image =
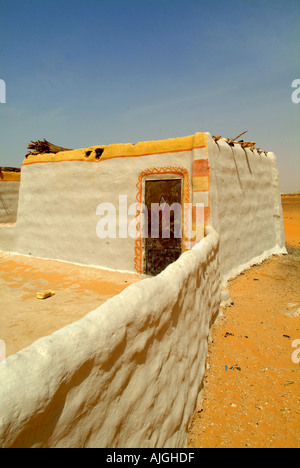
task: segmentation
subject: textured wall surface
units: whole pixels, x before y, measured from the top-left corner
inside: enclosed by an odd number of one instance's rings
[[[15,223],[17,219],[18,204],[20,181],[4,181],[0,179],[0,223]]]
[[[119,195],[126,196],[128,207],[134,203],[143,203],[143,182],[146,177],[168,178],[175,174],[183,179],[183,202],[192,204],[191,224],[194,231],[203,231],[203,222],[196,226],[196,203],[204,203],[204,224],[212,224],[220,235],[220,250],[222,270],[225,278],[233,277],[252,264],[264,259],[272,254],[285,252],[284,230],[279,185],[279,178],[276,158],[273,153],[262,154],[248,149],[242,149],[240,145],[230,146],[222,139],[215,143],[209,133],[197,133],[192,136],[174,139],[103,147],[103,152],[99,160],[94,148],[76,150],[54,154],[32,156],[24,161],[19,201],[18,221],[14,231],[0,225],[0,249],[14,251],[22,254],[143,273],[143,243],[137,228],[137,238],[119,238]],[[97,207],[103,203],[112,203],[116,211],[116,238],[99,239],[96,230],[101,217],[97,212]],[[137,226],[141,225],[140,208],[127,217],[130,224],[135,218]],[[185,240],[186,235],[184,231],[183,250],[194,244]]]
[[[16,244],[18,227],[16,222],[15,224],[0,224],[0,250],[8,252],[14,252],[16,249]]]
[[[12,250],[12,245],[15,252],[38,257],[64,260],[84,264],[101,266],[121,270],[143,273],[143,247],[138,226],[141,226],[141,208],[136,209],[128,214],[128,224],[137,223],[137,239],[119,233],[119,196],[127,197],[128,208],[135,203],[140,204],[144,202],[143,184],[146,178],[162,178],[178,177],[182,179],[183,192],[182,197],[184,203],[204,203],[206,216],[209,211],[208,200],[208,164],[203,175],[202,159],[207,157],[206,150],[206,133],[197,133],[191,136],[166,140],[105,146],[99,160],[95,147],[50,154],[30,156],[23,162],[17,226],[12,239],[10,230],[0,228],[0,250]],[[116,238],[99,239],[96,232],[99,221],[105,217],[97,212],[98,205],[111,203],[116,211]],[[192,194],[192,179],[196,160],[199,160],[195,180],[199,186],[196,192]],[[187,232],[183,233],[183,251],[187,245]]]
[[[220,260],[222,272],[224,279],[234,277],[250,265],[262,260],[273,254],[286,253],[278,170],[276,156],[272,153],[260,154],[256,151],[242,149],[240,145],[230,146],[223,140],[219,140],[217,145],[208,133],[208,156],[210,167],[210,188],[211,222],[220,236]]]
[[[207,341],[212,320],[218,314],[220,302],[220,274],[218,254],[218,235],[209,227],[209,235],[159,275],[129,286],[126,290],[80,320],[42,339],[0,363],[0,446],[5,447],[184,447],[187,427],[196,405],[205,370],[207,351]]]
[[[192,224],[193,230],[196,234],[196,240],[191,242],[194,246],[204,234],[204,226],[210,225],[210,171],[208,158],[207,143],[206,141],[206,146],[193,152],[194,159],[193,162],[192,196],[193,201],[192,216]],[[203,205],[200,209],[204,211],[200,216],[201,221],[197,222],[197,216],[198,204]]]
[[[175,173],[179,170],[187,172],[187,184],[191,184],[192,152],[188,151],[173,154],[153,155],[138,158],[128,157],[129,158],[103,160],[98,163],[90,163],[82,161],[66,161],[51,163],[27,165],[22,168],[22,182],[20,190],[16,252],[26,255],[30,254],[37,257],[57,259],[90,265],[97,265],[120,270],[135,271],[135,241],[132,237],[120,238],[119,231],[119,195],[127,196],[127,207],[137,202],[137,181],[145,169],[162,172],[157,177],[163,177],[163,172]],[[97,206],[111,202],[116,212],[116,238],[99,239],[96,231],[98,222],[108,214],[97,215]],[[128,217],[128,223],[133,222],[136,215],[131,213]]]

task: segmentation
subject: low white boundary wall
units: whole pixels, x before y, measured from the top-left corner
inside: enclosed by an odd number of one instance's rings
[[[219,312],[220,298],[219,237],[212,228],[208,228],[206,238],[192,250],[185,253],[157,277],[146,279],[130,286],[126,290],[80,320],[52,334],[37,341],[27,348],[8,358],[0,364],[0,447],[9,447],[184,447],[187,429],[198,400],[205,371],[209,331],[212,322]]]

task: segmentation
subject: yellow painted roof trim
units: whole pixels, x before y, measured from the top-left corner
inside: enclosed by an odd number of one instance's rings
[[[152,141],[140,142],[135,145],[130,143],[124,144],[99,145],[86,148],[60,152],[55,154],[50,153],[34,155],[30,155],[24,160],[23,165],[28,165],[38,163],[46,163],[66,161],[75,161],[98,162],[113,158],[132,157],[139,157],[151,155],[186,151],[190,151],[194,149],[206,147],[207,143],[206,137],[206,133],[197,133],[194,135],[171,139]],[[96,159],[95,148],[103,148],[104,151],[100,159]],[[91,152],[87,158],[86,154],[87,150]]]
[[[0,171],[0,182],[15,181],[20,181],[21,175],[21,173],[19,172],[4,171]]]

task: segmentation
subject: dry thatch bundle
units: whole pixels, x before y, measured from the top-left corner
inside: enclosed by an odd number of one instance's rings
[[[0,172],[14,172],[18,173],[22,171],[21,170],[20,168],[10,167],[0,167]]]
[[[39,140],[35,141],[31,141],[31,143],[26,148],[32,150],[25,155],[26,158],[31,155],[35,155],[45,153],[53,153],[55,154],[62,151],[70,151],[71,149],[58,146],[51,143],[44,139],[43,141]]]
[[[255,148],[255,146],[256,142],[252,141],[236,140],[240,137],[246,133],[248,132],[246,131],[245,131],[241,133],[236,137],[232,139],[230,138],[223,138],[223,139],[228,145],[233,146],[237,144],[238,144],[244,149],[248,148],[249,149],[253,151]],[[217,143],[222,137],[220,136],[213,136],[214,141]],[[259,154],[260,154],[264,151],[260,150]]]

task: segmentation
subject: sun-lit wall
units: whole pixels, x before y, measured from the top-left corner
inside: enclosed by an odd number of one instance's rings
[[[225,140],[221,139],[216,143],[208,133],[208,157],[210,168],[210,196],[211,222],[220,236],[220,262],[224,279],[235,276],[251,265],[268,257],[272,254],[286,253],[284,230],[277,163],[276,156],[271,152],[259,154],[256,150],[244,149],[238,143],[231,147]]]
[[[203,383],[206,363],[210,326],[220,310],[220,272],[218,254],[218,236],[213,229],[208,229],[207,236],[196,246],[182,256],[159,275],[131,285],[124,291],[78,321],[38,341],[0,363],[0,447],[107,447],[184,447],[188,425],[195,409]]]
[[[161,178],[178,177],[182,179],[182,203],[194,210],[193,204],[203,201],[206,219],[209,220],[208,191],[208,172],[205,134],[198,133],[191,136],[166,140],[144,142],[134,145],[130,144],[95,147],[50,154],[30,156],[23,162],[16,235],[13,243],[15,251],[22,254],[55,259],[128,271],[144,273],[143,247],[141,227],[142,222],[143,182],[145,178]],[[98,207],[108,203],[112,204],[116,214],[115,237],[99,238],[97,227],[101,217]],[[120,234],[120,196],[125,198],[125,210],[136,203],[127,220],[128,226],[136,223],[136,231],[134,236]],[[1,229],[0,234],[0,249],[9,242],[10,231]],[[198,165],[195,177],[193,172],[197,161],[201,164],[202,158],[206,158],[206,176],[200,175],[201,169]],[[183,229],[183,252],[191,247],[187,233]],[[202,237],[205,230],[202,224]],[[193,184],[198,187],[194,191]]]
[[[4,224],[15,223],[17,219],[18,204],[20,181],[20,173],[10,171],[0,170],[0,224]]]

